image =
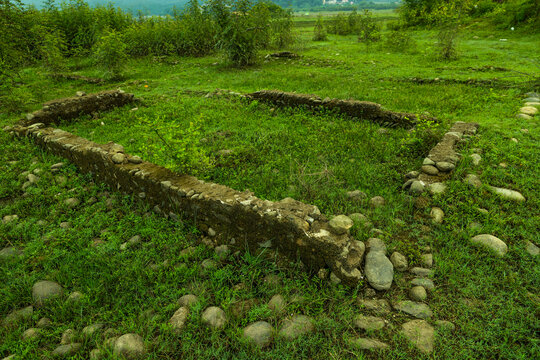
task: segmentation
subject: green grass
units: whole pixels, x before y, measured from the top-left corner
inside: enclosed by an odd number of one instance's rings
[[[74,94],[78,90],[92,92],[117,86],[143,99],[136,112],[127,107],[59,127],[99,142],[115,141],[125,146],[127,151],[167,167],[179,168],[153,130],[182,135],[196,119],[201,129],[183,139],[211,159],[213,166],[199,168],[197,176],[241,190],[249,189],[262,198],[277,200],[288,196],[317,205],[327,214],[362,212],[382,231],[390,252],[396,249],[415,259],[426,245],[434,250],[436,289],[428,299],[436,319],[452,320],[457,326],[456,334],[438,334],[432,358],[451,359],[485,358],[531,359],[540,357],[538,308],[539,262],[524,251],[526,241],[538,242],[539,204],[539,120],[519,120],[514,117],[525,92],[533,90],[520,85],[538,72],[539,56],[530,51],[539,45],[536,35],[500,32],[473,26],[461,35],[459,60],[446,63],[435,58],[434,31],[411,31],[418,44],[417,52],[400,55],[377,45],[368,50],[353,37],[330,36],[327,42],[311,43],[311,28],[301,27],[300,59],[268,61],[247,69],[230,69],[217,55],[202,58],[134,59],[129,62],[125,81],[100,86],[68,81],[53,82],[40,67],[22,71],[23,84],[17,90],[23,111],[37,109],[42,101]],[[16,353],[27,359],[39,358],[58,345],[62,331],[102,321],[121,333],[135,332],[143,336],[154,359],[201,358],[278,358],[349,359],[382,357],[353,349],[346,339],[363,334],[354,329],[351,318],[362,311],[355,304],[356,297],[363,297],[363,285],[353,289],[331,285],[305,273],[298,264],[278,264],[264,256],[242,253],[219,264],[217,271],[204,271],[199,264],[213,252],[199,243],[199,236],[189,223],[181,224],[157,216],[144,204],[96,184],[70,166],[61,171],[69,180],[65,187],[58,186],[48,168],[60,160],[23,141],[14,141],[2,132],[0,141],[3,157],[0,167],[0,215],[19,214],[19,222],[0,226],[0,248],[12,244],[24,248],[24,257],[12,265],[0,265],[0,315],[31,304],[31,284],[44,278],[60,282],[68,292],[79,290],[86,296],[77,308],[61,302],[36,310],[32,322],[11,331],[1,329],[0,356]],[[427,112],[441,120],[441,131],[455,121],[475,121],[481,125],[478,135],[461,149],[464,157],[449,182],[449,192],[432,200],[430,205],[442,207],[446,215],[443,225],[434,225],[425,217],[430,211],[414,209],[411,198],[401,190],[402,174],[418,168],[434,142],[418,133],[419,142],[410,145],[414,135],[398,128],[381,135],[376,124],[303,109],[280,109],[268,104],[185,93],[186,89],[205,93],[220,88],[243,92],[274,88],[333,97],[374,101],[391,110],[418,113]],[[287,315],[302,313],[315,317],[317,332],[293,343],[276,340],[270,348],[257,354],[240,340],[241,328],[254,321],[267,320],[277,328],[284,317],[272,317],[265,304],[277,292],[289,300],[300,293],[306,301],[287,305]],[[212,333],[200,325],[200,313],[206,306],[217,305],[227,310],[237,300],[259,298],[260,303],[243,318],[232,320],[223,332]],[[424,358],[397,334],[406,317],[393,313],[386,329],[372,336],[391,344],[387,359]],[[201,304],[193,310],[185,331],[177,337],[164,325],[176,309],[176,299],[190,291],[200,296]],[[523,204],[508,203],[483,189],[472,189],[461,183],[464,176],[474,170],[486,184],[519,190],[528,200]],[[420,85],[400,80],[408,78],[502,79],[516,86],[508,88],[449,84]],[[469,244],[469,238],[479,233],[491,233],[509,244],[509,253],[501,259]],[[344,192],[356,189],[387,198],[387,207],[375,210],[348,202]],[[55,323],[39,341],[27,343],[20,341],[21,333],[45,315]],[[396,288],[381,296],[393,300],[407,297],[409,275],[396,274]],[[43,168],[40,183],[23,194],[21,172]],[[83,58],[71,62],[71,69],[88,76],[100,76],[100,71]],[[120,252],[119,245],[137,233],[144,239],[139,247]],[[276,289],[262,282],[265,275],[277,272],[283,284]],[[61,200],[75,196],[84,204],[74,210],[67,210]],[[476,170],[467,155],[481,148],[483,160]],[[97,340],[86,340],[80,357],[85,359]],[[1,125],[14,123],[18,116],[1,114]],[[197,245],[194,256],[181,257],[180,250]],[[356,228],[354,234],[360,241],[369,238],[368,232]],[[513,71],[475,70],[485,66],[505,67]],[[157,314],[153,322],[140,316],[148,309]],[[233,155],[222,159],[217,152],[231,148]],[[105,243],[96,249],[90,245],[97,237]],[[65,231],[58,226],[65,220],[73,225]],[[474,221],[482,224],[480,231],[469,228]],[[93,195],[99,200],[91,206],[85,203]],[[487,216],[475,208],[486,208]]]

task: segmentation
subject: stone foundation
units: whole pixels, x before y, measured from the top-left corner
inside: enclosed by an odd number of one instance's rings
[[[125,92],[121,90],[111,90],[87,95],[79,91],[78,96],[54,100],[48,102],[44,104],[42,109],[34,112],[27,115],[26,119],[20,121],[19,125],[26,126],[37,123],[42,123],[46,125],[76,118],[82,115],[91,114],[95,112],[104,111],[131,103],[135,101],[134,95]]]
[[[254,252],[263,247],[271,247],[292,260],[300,259],[313,272],[328,267],[344,284],[355,285],[362,279],[361,266],[363,260],[364,244],[351,238],[347,230],[332,228],[328,220],[316,207],[289,198],[276,202],[259,199],[249,192],[240,192],[222,185],[204,182],[192,176],[177,174],[169,170],[125,153],[122,146],[114,143],[98,144],[59,129],[48,127],[41,122],[27,127],[20,125],[6,129],[16,135],[29,137],[37,144],[49,151],[70,160],[84,172],[90,173],[113,188],[145,199],[166,214],[174,213],[191,220],[203,232],[214,238],[215,244],[227,243],[240,250],[249,249]],[[109,93],[111,102],[118,98]]]
[[[383,109],[381,105],[375,103],[363,101],[332,99],[328,98],[322,99],[315,95],[301,94],[286,92],[275,90],[263,90],[245,95],[249,99],[265,101],[277,104],[283,106],[305,106],[313,108],[323,108],[336,111],[349,116],[372,121],[387,127],[396,127],[411,128],[417,123],[417,116],[413,114],[394,112]],[[433,122],[437,119],[425,117]]]

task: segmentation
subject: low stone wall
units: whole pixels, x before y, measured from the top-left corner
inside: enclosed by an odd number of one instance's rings
[[[125,153],[121,145],[110,143],[100,145],[62,130],[48,127],[40,122],[27,127],[19,125],[5,129],[16,135],[29,137],[36,143],[54,154],[67,158],[75,164],[84,172],[92,173],[96,178],[121,191],[136,195],[159,207],[161,211],[167,214],[173,213],[192,220],[199,229],[214,238],[215,244],[226,243],[242,250],[256,251],[262,247],[270,247],[293,260],[300,259],[312,271],[328,268],[345,284],[355,285],[363,278],[361,268],[365,248],[363,243],[352,239],[348,231],[353,222],[344,216],[345,224],[328,220],[316,207],[289,198],[276,202],[259,199],[249,192],[240,192],[222,185],[204,182],[192,176],[177,174],[169,170]],[[118,98],[111,94],[111,101]]]
[[[332,99],[328,98],[322,99],[316,95],[300,94],[275,90],[263,90],[252,93],[246,94],[246,98],[270,102],[280,105],[287,106],[306,106],[314,108],[322,107],[331,110],[337,111],[348,116],[369,120],[380,124],[386,127],[396,127],[411,128],[417,123],[417,116],[413,114],[394,112],[383,109],[381,105],[375,103],[363,101]],[[428,120],[437,121],[433,117]]]
[[[27,115],[27,117],[19,122],[22,126],[26,126],[37,123],[42,123],[46,125],[57,123],[61,120],[70,120],[78,117],[82,115],[91,114],[95,112],[108,110],[134,102],[135,98],[133,94],[126,93],[121,90],[111,90],[88,95],[80,91],[77,96],[49,101],[43,105],[43,108]]]
[[[432,184],[441,184],[451,176],[451,172],[455,169],[457,163],[460,157],[457,151],[457,147],[460,141],[465,137],[475,135],[480,124],[474,123],[456,122],[437,144],[436,146],[432,148],[428,155],[424,160],[420,171],[413,171],[406,175],[406,181],[402,188],[409,189],[411,193],[421,194],[424,190],[425,186],[428,186],[428,190],[438,188]]]

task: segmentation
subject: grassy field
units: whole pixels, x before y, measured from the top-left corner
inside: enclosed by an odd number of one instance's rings
[[[356,303],[364,296],[364,284],[353,290],[308,276],[297,263],[284,266],[254,254],[242,254],[218,261],[216,270],[203,269],[202,260],[215,257],[212,250],[200,244],[200,237],[192,226],[156,216],[145,204],[97,184],[70,165],[53,175],[49,166],[60,161],[25,141],[15,141],[0,133],[0,217],[17,213],[19,221],[0,225],[0,248],[11,245],[24,249],[24,254],[16,263],[0,264],[0,315],[31,304],[31,287],[37,280],[48,279],[61,283],[67,292],[80,291],[85,295],[78,306],[59,301],[46,308],[36,308],[31,322],[12,329],[0,328],[0,357],[16,353],[26,360],[44,357],[58,345],[62,332],[101,322],[121,333],[134,332],[142,335],[150,350],[149,359],[308,358],[312,359],[415,358],[466,359],[531,359],[540,357],[539,260],[525,252],[526,241],[538,242],[540,170],[538,117],[528,120],[514,118],[526,92],[534,90],[523,83],[539,73],[538,36],[516,32],[497,32],[474,23],[460,35],[458,60],[448,62],[437,59],[436,31],[409,31],[417,43],[416,50],[400,54],[378,43],[368,48],[353,37],[330,36],[327,42],[311,42],[312,28],[299,25],[300,42],[292,49],[301,55],[298,59],[261,61],[259,65],[241,70],[227,66],[219,55],[200,58],[147,58],[130,60],[123,81],[100,85],[52,80],[43,68],[26,68],[22,73],[20,114],[0,114],[0,125],[13,124],[24,112],[39,108],[41,102],[55,98],[119,87],[142,99],[140,104],[85,118],[59,127],[100,143],[112,141],[125,145],[126,151],[167,167],[183,170],[156,133],[166,134],[189,149],[197,149],[190,170],[202,178],[240,190],[251,189],[258,197],[274,200],[290,197],[316,205],[327,214],[362,212],[382,231],[390,253],[395,249],[415,259],[426,246],[433,248],[436,289],[428,295],[435,318],[454,322],[456,333],[438,332],[433,355],[425,356],[409,345],[397,332],[407,317],[394,313],[387,315],[388,326],[370,335],[392,345],[384,354],[357,350],[348,340],[364,334],[353,326],[353,316],[363,312]],[[207,95],[218,88],[242,92],[272,89],[378,102],[389,110],[431,114],[441,121],[431,134],[400,129],[383,130],[371,122],[301,109],[287,109],[231,98]],[[448,192],[430,202],[446,212],[442,226],[425,219],[430,209],[414,209],[412,198],[401,189],[404,173],[420,168],[425,155],[443,132],[455,121],[479,122],[479,134],[462,150],[463,158],[449,182]],[[314,317],[317,331],[294,342],[277,340],[263,352],[251,348],[240,339],[242,327],[262,319],[278,328],[282,320],[295,313]],[[180,337],[167,328],[166,322],[177,308],[177,298],[191,292],[201,298]],[[469,172],[476,172],[484,183],[519,190],[528,201],[516,205],[492,195],[484,188],[472,189],[461,181]],[[223,332],[212,332],[201,325],[199,313],[210,305],[222,306],[232,319]],[[508,254],[500,259],[469,243],[470,237],[482,233],[494,234],[508,244]],[[357,189],[386,198],[387,206],[375,209],[348,201],[345,192]],[[54,322],[36,341],[21,341],[21,334],[43,316]],[[379,296],[391,300],[406,298],[410,278],[398,272],[393,290]],[[449,83],[419,84],[409,78],[495,80],[492,86]],[[70,70],[88,76],[102,75],[87,59],[73,59]],[[289,304],[283,314],[274,315],[266,304],[274,294],[282,294]],[[257,298],[258,304],[241,317],[233,316],[235,302]],[[41,168],[39,183],[23,191],[24,172]],[[97,337],[83,340],[82,360],[103,340]],[[137,246],[121,251],[119,246],[136,234],[143,239]],[[483,161],[475,168],[468,155],[480,150]],[[75,196],[82,203],[71,210],[62,201]],[[354,229],[356,237],[364,242],[369,236],[369,230]],[[279,286],[263,280],[271,273],[279,276]],[[220,150],[232,150],[231,156],[220,156]],[[66,229],[59,226],[62,221],[72,224]],[[194,252],[181,253],[192,245]]]

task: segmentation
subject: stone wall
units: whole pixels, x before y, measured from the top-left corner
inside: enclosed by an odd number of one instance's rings
[[[438,192],[444,188],[442,183],[451,176],[451,174],[460,158],[457,148],[459,144],[465,137],[469,137],[476,134],[479,124],[475,123],[456,122],[437,144],[430,151],[428,155],[424,160],[420,171],[413,171],[406,175],[406,181],[403,187],[413,193],[419,194],[423,192],[426,185],[430,192]]]
[[[396,127],[411,128],[417,123],[417,116],[413,114],[394,112],[383,109],[381,105],[375,103],[363,101],[332,99],[328,98],[322,99],[315,95],[301,94],[286,92],[275,90],[263,90],[252,93],[246,95],[247,98],[257,100],[265,101],[284,106],[306,106],[314,108],[319,108],[321,107],[339,112],[348,116],[372,121],[387,127]],[[425,117],[433,122],[437,119]]]
[[[77,96],[49,101],[43,105],[42,109],[34,112],[27,115],[27,117],[19,122],[21,125],[26,126],[37,123],[42,123],[46,125],[57,123],[62,120],[70,120],[83,115],[91,114],[95,112],[108,110],[134,102],[135,98],[133,94],[126,93],[121,90],[111,90],[88,95],[80,91]]]
[[[289,198],[276,202],[259,199],[249,192],[240,192],[222,185],[204,182],[192,176],[179,174],[125,153],[122,146],[114,143],[98,144],[59,129],[48,127],[41,122],[29,126],[19,125],[5,129],[16,135],[28,137],[47,150],[70,160],[84,172],[91,173],[99,180],[120,191],[138,196],[159,207],[161,211],[167,214],[173,213],[189,219],[203,232],[214,238],[216,244],[226,243],[238,249],[256,251],[262,247],[270,247],[293,260],[299,259],[312,271],[328,268],[345,284],[355,285],[363,278],[361,270],[364,251],[364,244],[351,238],[347,231],[353,224],[347,217],[343,225],[336,221],[329,221],[316,207]],[[118,97],[112,96],[104,98],[113,101]]]

